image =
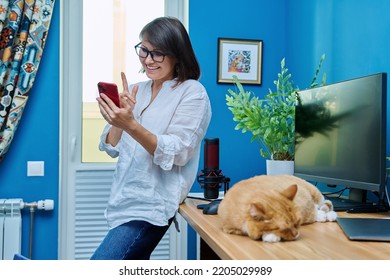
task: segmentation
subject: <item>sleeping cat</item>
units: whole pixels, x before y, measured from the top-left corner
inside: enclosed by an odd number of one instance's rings
[[[318,222],[335,221],[337,216],[330,201],[325,199],[318,189],[310,183],[292,175],[260,175],[236,183],[225,195],[218,208],[218,216],[222,219],[224,232],[233,234],[246,235],[255,240],[261,239],[266,242],[277,242],[281,240],[296,240],[299,236],[299,227],[304,224]]]

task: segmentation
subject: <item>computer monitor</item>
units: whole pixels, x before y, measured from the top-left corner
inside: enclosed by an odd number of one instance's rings
[[[298,102],[296,107],[295,130],[296,141],[295,162],[295,175],[312,182],[345,187],[350,189],[350,199],[365,202],[366,198],[365,194],[370,191],[378,195],[377,205],[384,204],[386,183],[386,119],[387,73],[380,73],[304,90],[298,92]]]

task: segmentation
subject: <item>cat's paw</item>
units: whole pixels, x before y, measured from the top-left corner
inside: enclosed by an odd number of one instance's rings
[[[326,213],[326,217],[327,221],[333,222],[336,221],[338,215],[337,214],[335,211],[328,211],[330,212]]]
[[[278,242],[282,239],[280,237],[272,233],[264,233],[262,236],[262,240],[265,242]]]
[[[336,220],[337,218],[337,213],[334,211],[325,212],[318,209],[316,217],[316,222],[332,222]]]
[[[316,217],[316,222],[326,222],[327,220],[327,213],[321,210],[317,210]]]

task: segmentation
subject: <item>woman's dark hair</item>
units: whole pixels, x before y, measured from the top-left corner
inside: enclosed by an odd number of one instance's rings
[[[188,79],[193,79],[198,80],[200,76],[200,68],[194,52],[192,46],[189,36],[184,26],[178,19],[171,17],[159,17],[147,24],[140,32],[140,37],[145,39],[158,50],[175,58],[176,60],[176,67],[174,75],[174,78],[177,78],[178,84]]]

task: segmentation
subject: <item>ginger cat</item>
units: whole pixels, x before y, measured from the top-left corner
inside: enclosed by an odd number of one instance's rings
[[[299,227],[304,224],[318,222],[335,221],[338,215],[333,210],[333,205],[329,200],[325,200],[323,196],[315,186],[297,177],[289,175],[260,175],[236,183],[225,195],[218,208],[218,216],[222,219],[224,232],[233,234],[246,235],[255,240],[260,239],[266,242],[278,242],[281,240],[296,240],[299,236]]]

